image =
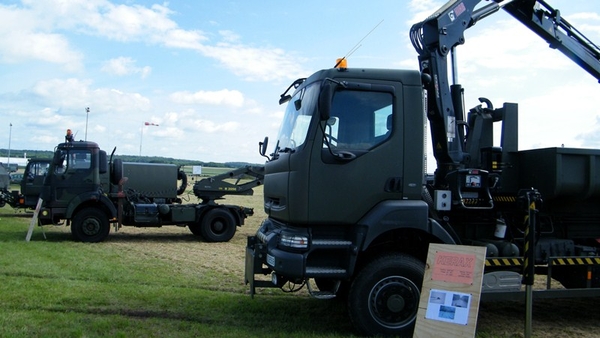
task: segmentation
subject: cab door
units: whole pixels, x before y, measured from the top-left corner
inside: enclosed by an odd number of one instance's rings
[[[316,137],[322,142],[314,142],[309,183],[309,218],[312,222],[329,224],[338,223],[354,224],[378,203],[384,200],[401,198],[401,187],[404,159],[402,129],[402,110],[397,98],[402,96],[402,88],[391,82],[378,81],[376,90],[358,90],[338,88],[333,95],[328,120],[320,122],[324,124],[322,137]]]
[[[50,185],[50,197],[48,201],[52,207],[61,208],[66,208],[73,199],[83,193],[96,191],[98,187],[97,177],[98,175],[93,164],[93,154],[92,149],[67,149],[69,148],[55,151],[54,162],[48,177],[49,182],[46,186]]]

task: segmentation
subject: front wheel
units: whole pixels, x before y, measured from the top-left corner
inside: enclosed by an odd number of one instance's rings
[[[403,254],[389,254],[375,259],[361,270],[352,283],[348,298],[348,306],[350,318],[355,328],[363,334],[370,335],[394,335],[404,337],[412,337],[420,299],[420,293],[424,272],[424,264],[414,257]]]
[[[235,219],[227,209],[220,208],[216,208],[207,212],[202,218],[200,230],[201,234],[204,239],[209,242],[227,242],[234,236],[236,229]]]
[[[107,214],[97,208],[84,208],[75,214],[71,227],[72,234],[75,240],[83,242],[100,242],[106,239],[110,231],[110,227]]]

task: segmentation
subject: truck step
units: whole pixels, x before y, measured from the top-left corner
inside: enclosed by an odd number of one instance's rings
[[[324,300],[331,299],[336,297],[337,290],[339,289],[340,283],[338,280],[332,290],[328,291],[322,291],[313,289],[312,284],[313,283],[307,282],[306,284],[310,295],[314,298]]]
[[[332,240],[314,239],[311,244],[313,247],[336,248],[344,248],[349,247],[353,244],[352,243],[351,241],[341,240]]]
[[[333,293],[328,291],[310,291],[309,293],[312,298],[323,300],[332,299],[336,297],[337,296]]]
[[[335,267],[306,267],[306,275],[309,277],[335,276],[344,276],[347,272],[347,270],[343,268]]]

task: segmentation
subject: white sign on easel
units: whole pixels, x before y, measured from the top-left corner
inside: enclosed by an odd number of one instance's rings
[[[486,251],[485,247],[438,244],[430,244],[415,329],[414,337],[433,337],[444,331],[444,337],[474,337],[481,293],[483,273]]]

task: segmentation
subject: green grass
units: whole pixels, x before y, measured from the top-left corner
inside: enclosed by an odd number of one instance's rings
[[[275,289],[259,289],[254,299],[250,297],[243,276],[246,236],[254,233],[265,216],[261,208],[262,188],[257,188],[255,196],[231,196],[222,202],[255,207],[255,213],[228,243],[204,243],[184,228],[166,227],[157,229],[125,227],[117,233],[112,232],[106,242],[91,244],[72,242],[69,227],[36,227],[30,242],[25,241],[31,215],[8,207],[0,208],[0,337],[309,337],[347,337],[353,334],[344,303],[336,300],[326,301],[311,299],[305,291],[290,295]],[[600,313],[596,298],[579,300],[541,300],[534,303],[533,337],[597,337]],[[478,318],[476,338],[523,337],[524,319],[524,305],[518,303],[505,302],[482,304]]]
[[[11,216],[12,210],[4,207],[0,212],[0,337],[94,337],[105,336],[128,337],[189,337],[193,336],[246,337],[284,336],[297,337],[348,336],[352,332],[340,302],[323,302],[303,296],[290,296],[280,293],[275,296],[265,293],[254,299],[247,294],[242,275],[234,276],[227,273],[215,273],[214,269],[203,268],[201,262],[211,256],[186,260],[168,259],[151,246],[211,246],[211,243],[172,240],[173,236],[158,238],[149,243],[132,240],[122,243],[117,240],[94,244],[73,243],[67,230],[45,229],[47,240],[43,238],[41,228],[36,228],[31,242],[25,242],[29,218]],[[222,280],[214,282],[219,274]]]

